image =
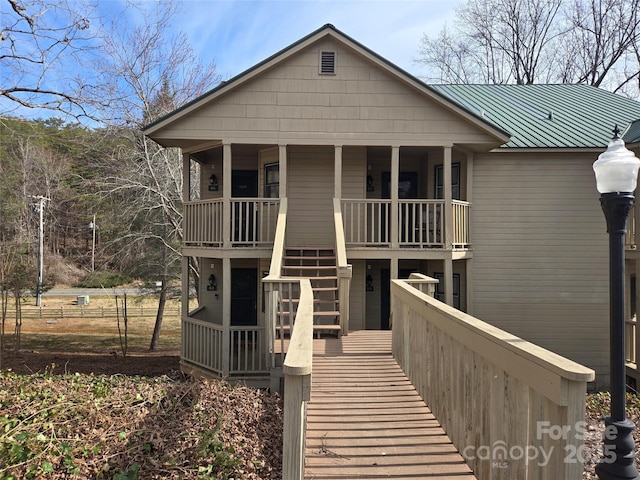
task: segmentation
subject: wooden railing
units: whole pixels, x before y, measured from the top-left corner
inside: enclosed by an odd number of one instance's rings
[[[231,200],[231,241],[233,245],[238,246],[242,245],[256,247],[273,245],[277,220],[278,219],[279,199],[235,198]]]
[[[230,229],[229,238],[225,239],[223,233],[223,211],[226,205],[222,199],[214,199],[185,202],[184,207],[184,246],[213,247],[223,247],[226,239],[232,246],[269,247],[273,245],[278,214],[280,200],[271,198],[233,198],[228,205],[230,212]]]
[[[393,329],[393,355],[472,469],[478,480],[537,479],[578,480],[582,478],[583,465],[581,461],[585,415],[586,384],[595,378],[592,370],[516,337],[442,303],[399,280],[393,280],[391,284]]]
[[[346,247],[388,247],[397,242],[399,248],[445,248],[445,202],[441,200],[398,200],[398,228],[393,230],[391,223],[391,200],[355,199],[341,199],[341,206]],[[451,235],[453,248],[466,248],[470,246],[470,203],[454,200],[452,207],[452,230]]]
[[[313,295],[309,279],[301,279],[299,283],[300,287],[300,301],[295,318],[296,329],[291,335],[289,350],[283,363],[284,383],[284,418],[283,441],[283,473],[282,478],[288,480],[302,480],[304,476],[304,455],[306,431],[306,416],[307,404],[311,396],[311,383],[313,348]]]
[[[333,198],[334,213],[334,224],[336,244],[337,276],[338,274],[338,294],[340,314],[341,334],[346,336],[349,331],[350,288],[352,275],[352,265],[348,264],[347,258],[344,231],[340,199]]]
[[[389,200],[343,199],[341,203],[346,245],[351,247],[366,246],[390,246],[390,209],[391,205]]]
[[[636,345],[637,347],[637,320],[635,316],[634,317],[625,321],[625,362],[630,363],[636,364],[637,356]]]
[[[452,214],[453,221],[452,242],[453,248],[465,248],[471,246],[470,233],[470,203],[458,200],[454,200],[452,206],[453,211]]]
[[[208,200],[201,200],[184,203],[183,212],[184,234],[184,244],[191,246],[222,246],[223,242],[223,203],[222,199],[210,199]]]
[[[637,249],[636,228],[636,221],[635,214],[636,210],[634,205],[628,215],[627,224],[627,230],[625,236],[625,245],[626,249],[633,250]]]
[[[196,319],[192,317],[182,319],[182,335],[181,360],[190,364],[221,376],[253,374],[268,374],[269,369],[265,347],[265,328],[261,326],[233,326],[230,330],[230,345],[228,350],[224,349],[224,335],[222,326],[211,322]],[[223,356],[224,351],[229,351],[230,358],[227,372]]]
[[[223,329],[221,325],[188,317],[182,319],[181,348],[181,359],[193,365],[218,374],[223,376],[223,361],[222,357],[223,347]]]
[[[439,200],[402,200],[398,202],[399,212],[398,221],[399,219],[398,240],[400,246],[438,247],[444,246],[444,202]]]

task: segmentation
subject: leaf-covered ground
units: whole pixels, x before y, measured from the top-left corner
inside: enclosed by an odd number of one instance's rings
[[[595,473],[595,465],[601,460],[603,451],[602,446],[602,439],[604,431],[604,423],[601,418],[610,414],[610,397],[609,393],[602,393],[587,394],[586,409],[586,418],[587,426],[584,433],[584,447],[583,452],[577,452],[584,463],[584,467],[583,480],[594,480],[598,478]],[[633,432],[633,436],[635,444],[636,467],[640,472],[640,394],[628,394],[626,398],[626,416],[635,423],[636,427]]]
[[[282,402],[279,396],[263,391],[239,386],[234,387],[222,381],[190,380],[180,374],[151,377],[81,374],[53,375],[49,373],[20,375],[10,372],[0,372],[0,479],[44,478],[49,479],[200,479],[209,478],[232,479],[281,479],[282,437]]]

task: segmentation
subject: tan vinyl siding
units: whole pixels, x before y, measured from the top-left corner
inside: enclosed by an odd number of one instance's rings
[[[286,240],[288,246],[311,246],[334,247],[335,241],[333,214],[334,164],[334,151],[333,147],[309,146],[297,146],[288,148],[288,158],[287,162],[288,174],[288,207]]]
[[[366,147],[343,147],[342,174],[342,198],[365,198],[366,186]]]
[[[509,154],[478,155],[474,164],[472,231],[474,252],[473,269],[473,314],[479,318],[523,338],[597,370],[598,374],[607,374],[608,367],[608,251],[604,220],[599,204],[592,168],[593,156],[570,156],[547,153],[543,155]]]
[[[212,138],[261,143],[289,143],[300,138],[312,138],[319,144],[333,144],[337,138],[348,142],[356,134],[360,134],[359,141],[365,144],[377,140],[387,145],[393,142],[440,145],[444,142],[475,143],[495,143],[495,139],[442,106],[428,99],[424,95],[348,48],[330,39],[324,39],[293,56],[236,89],[224,94],[199,110],[197,114],[179,120],[157,133],[157,138]],[[318,75],[318,54],[319,50],[337,50],[337,75]]]
[[[222,325],[223,279],[222,259],[201,258],[201,269],[199,290],[200,292],[200,305],[206,309],[206,320],[216,324]],[[212,274],[216,275],[217,285],[217,291],[207,291],[208,278]]]

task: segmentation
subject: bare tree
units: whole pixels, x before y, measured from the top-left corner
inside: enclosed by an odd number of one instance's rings
[[[596,86],[607,86],[614,90],[619,90],[629,83],[637,82],[640,71],[637,56],[634,60],[634,52],[640,41],[640,0],[576,0],[567,14],[569,28],[564,40],[564,48],[569,54],[565,55],[567,71],[562,72],[562,78],[575,83],[586,83]],[[617,67],[617,71],[612,71]]]
[[[5,115],[19,112],[21,107],[54,111],[77,118],[92,115],[87,99],[94,85],[90,80],[90,70],[79,71],[81,65],[91,64],[91,56],[95,46],[90,37],[90,21],[87,15],[88,5],[81,0],[74,0],[72,4],[67,0],[0,0],[1,6],[0,43],[0,69],[4,73],[0,78],[0,107]]]
[[[639,96],[640,90],[629,87],[637,85],[640,70],[637,52],[640,35],[639,18],[640,0],[574,0],[570,3],[554,0],[469,0],[457,10],[456,26],[452,31],[445,28],[436,36],[425,35],[422,40],[418,62],[430,68],[428,80],[452,83],[513,83],[522,84],[551,82],[582,83],[606,87],[615,91],[624,90],[631,96]]]
[[[150,349],[155,349],[162,322],[162,314],[170,280],[173,275],[179,276],[180,247],[182,239],[182,159],[178,149],[164,149],[141,134],[142,127],[213,87],[220,79],[213,64],[204,65],[197,60],[184,35],[169,36],[169,26],[175,11],[174,3],[153,4],[151,11],[146,12],[144,24],[130,31],[117,24],[106,26],[103,40],[107,61],[102,67],[105,73],[112,72],[109,83],[105,83],[107,94],[114,99],[105,117],[110,132],[119,139],[119,148],[113,152],[111,161],[104,167],[105,177],[101,185],[101,190],[119,205],[119,215],[130,226],[112,239],[111,245],[118,253],[118,261],[126,263],[139,274],[149,279],[159,279],[161,283],[158,314]]]

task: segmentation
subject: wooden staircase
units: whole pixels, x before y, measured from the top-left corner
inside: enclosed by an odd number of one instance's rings
[[[314,331],[318,336],[322,333],[333,333],[339,336],[341,330],[338,291],[338,281],[335,251],[329,248],[290,247],[285,249],[282,268],[282,276],[289,277],[302,277],[310,280],[314,296]]]

